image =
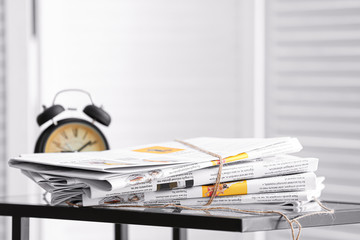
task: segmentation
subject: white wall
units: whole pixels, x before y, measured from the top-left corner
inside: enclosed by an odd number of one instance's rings
[[[6,122],[6,131],[5,135],[6,143],[6,156],[4,161],[8,160],[11,156],[16,156],[22,153],[32,153],[34,148],[34,143],[38,133],[38,129],[35,121],[38,110],[39,103],[38,60],[38,55],[37,42],[33,35],[32,30],[31,0],[4,0],[5,12],[3,15],[5,23],[2,33],[5,38],[5,58],[2,59],[5,66],[5,90],[6,102],[5,106]],[[41,197],[39,187],[20,173],[18,170],[6,167],[6,195],[11,196],[20,195],[25,199],[26,195],[31,194],[35,194]],[[11,219],[8,218],[6,235],[6,239],[11,239]],[[37,221],[32,221],[32,237],[38,238],[37,231],[35,230],[38,226]]]
[[[115,0],[41,0],[40,4],[41,58],[41,96],[43,104],[50,105],[55,92],[65,88],[81,88],[91,92],[95,103],[104,107],[112,115],[113,121],[109,128],[100,126],[108,138],[112,148],[144,143],[201,136],[236,137],[253,135],[252,88],[252,1],[188,0],[184,1],[154,0],[119,1]],[[74,222],[62,223],[47,220],[42,227],[44,239],[112,239],[112,226],[108,224],[83,224]],[[131,225],[130,232],[131,240],[142,239],[145,235],[151,239],[168,239],[171,233],[169,228],[151,228],[151,235],[146,228]],[[80,95],[69,94],[60,98],[58,102],[70,107],[77,106],[81,109],[87,104],[86,98]],[[190,233],[190,240],[201,236],[215,240],[214,232],[199,233],[195,231]],[[227,233],[228,238],[238,238],[237,234]]]
[[[113,147],[136,144],[144,142],[166,140],[173,137],[182,138],[202,135],[221,136],[239,136],[243,117],[250,114],[239,110],[242,91],[240,78],[242,73],[240,58],[245,54],[240,47],[242,36],[239,31],[240,25],[240,1],[110,1],[53,1],[43,1],[42,8],[42,89],[43,102],[49,104],[56,91],[63,88],[76,87],[86,89],[91,92],[97,104],[103,104],[115,120],[109,129],[104,129]]]

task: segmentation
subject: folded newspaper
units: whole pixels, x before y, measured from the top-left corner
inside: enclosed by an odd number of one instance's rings
[[[301,151],[302,147],[296,138],[285,137],[281,138],[255,139],[193,138],[184,141],[222,156],[225,163],[222,171],[221,184],[215,194],[213,185],[216,181],[219,159],[176,141],[145,145],[116,150],[111,150],[99,152],[24,154],[9,160],[10,167],[20,168],[23,173],[51,194],[51,204],[55,205],[70,202],[85,206],[130,204],[135,205],[154,205],[172,203],[183,205],[203,205],[213,193],[217,196],[212,204],[291,203],[301,203],[310,201],[315,197],[319,197],[323,188],[323,178],[317,178],[314,173],[317,169],[319,159],[313,158],[303,158],[287,155]]]

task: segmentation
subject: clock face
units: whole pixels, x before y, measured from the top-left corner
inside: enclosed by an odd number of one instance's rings
[[[107,150],[108,148],[106,140],[102,133],[95,126],[88,122],[79,120],[78,121],[74,120],[69,120],[65,121],[59,121],[57,125],[53,125],[42,134],[39,138],[35,152],[44,152],[48,153],[53,152],[75,152],[94,151],[98,151]]]

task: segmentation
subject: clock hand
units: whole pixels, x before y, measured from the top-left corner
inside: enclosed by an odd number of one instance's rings
[[[67,143],[65,143],[66,148],[62,147],[59,147],[63,150],[60,152],[74,152],[76,151],[72,150],[72,147]],[[69,149],[71,150],[68,150]]]
[[[88,146],[93,144],[97,142],[95,141],[91,142],[93,141],[88,141],[88,142],[78,149],[77,152],[80,152],[81,151]]]

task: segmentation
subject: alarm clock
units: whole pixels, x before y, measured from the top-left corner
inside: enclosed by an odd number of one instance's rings
[[[96,121],[106,126],[110,126],[111,116],[100,107],[95,106],[89,93],[80,89],[66,89],[58,92],[54,97],[52,106],[48,108],[45,107],[42,113],[38,115],[37,120],[38,125],[41,126],[52,119],[52,124],[41,133],[36,143],[35,149],[35,153],[73,152],[96,151],[109,150],[109,145],[104,135],[99,128],[94,125]],[[86,106],[82,111],[94,121],[90,122],[79,118],[67,118],[57,121],[53,118],[66,110],[62,105],[54,104],[58,95],[70,91],[74,91],[86,94],[89,97],[91,104]],[[75,110],[70,108],[69,108],[69,110]]]

